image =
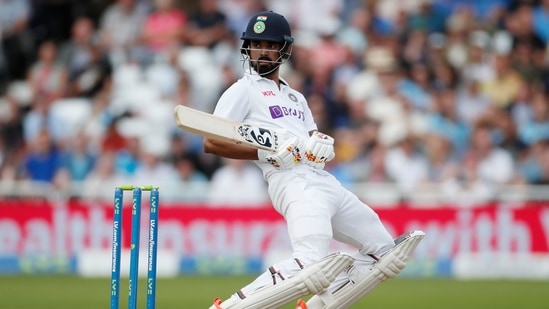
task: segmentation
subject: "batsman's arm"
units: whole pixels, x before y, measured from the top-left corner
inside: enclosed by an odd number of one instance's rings
[[[276,136],[280,143],[279,148],[275,151],[261,149],[257,149],[215,139],[207,138],[204,139],[204,150],[205,152],[228,158],[250,160],[258,160],[261,162],[268,163],[280,170],[292,168],[294,166],[300,163],[302,158],[301,154],[301,150],[304,146],[304,141],[297,137],[288,135],[285,130],[277,130]]]
[[[258,150],[247,146],[244,146],[205,137],[203,142],[204,152],[214,154],[223,157],[232,159],[253,160],[258,160]]]

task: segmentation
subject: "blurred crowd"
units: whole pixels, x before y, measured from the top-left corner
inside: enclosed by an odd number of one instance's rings
[[[499,185],[526,185],[549,184],[549,0],[262,0],[96,0],[92,1],[0,0],[0,174],[3,181],[29,180],[53,184],[59,190],[80,190],[111,195],[114,184],[157,184],[169,192],[184,192],[187,199],[207,195],[212,203],[262,204],[268,202],[260,172],[248,163],[222,159],[202,153],[201,138],[176,128],[171,111],[177,103],[212,112],[219,94],[244,73],[240,55],[240,36],[252,13],[266,9],[281,13],[290,21],[295,42],[291,61],[282,68],[282,76],[307,97],[320,129],[336,139],[336,158],[325,167],[345,184],[366,183],[393,183],[404,198],[425,184],[435,184],[447,197],[464,197],[480,201],[493,199]],[[199,192],[203,186],[193,187],[196,183],[208,183],[210,192]]]

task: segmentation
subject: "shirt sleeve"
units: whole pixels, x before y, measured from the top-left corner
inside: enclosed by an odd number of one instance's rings
[[[246,86],[243,82],[239,81],[228,88],[222,95],[218,101],[214,110],[213,114],[224,118],[233,120],[241,122],[245,119],[249,112],[249,96],[247,91]]]

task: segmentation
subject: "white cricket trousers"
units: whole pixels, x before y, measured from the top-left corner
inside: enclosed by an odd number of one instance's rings
[[[352,193],[342,186],[340,182],[328,172],[303,165],[287,171],[277,171],[268,176],[269,193],[275,209],[285,218],[293,251],[292,257],[274,264],[270,269],[240,291],[245,295],[265,286],[274,284],[273,270],[285,278],[292,278],[301,268],[301,264],[308,265],[316,262],[328,255],[329,246],[332,239],[345,243],[357,248],[356,252],[350,253],[355,259],[355,267],[362,268],[369,268],[375,261],[370,255],[382,255],[391,249],[394,245],[393,238],[387,231],[376,213],[368,206],[362,202]],[[297,258],[301,263],[296,263]],[[340,277],[336,281],[344,279]]]
[[[314,263],[328,254],[329,246],[332,239],[356,247],[360,255],[367,256],[371,254],[380,256],[394,246],[393,238],[388,232],[380,220],[378,215],[367,205],[361,201],[351,192],[342,186],[340,182],[332,175],[326,171],[303,165],[292,170],[273,173],[268,179],[269,191],[274,207],[286,220],[293,251],[293,258],[299,258],[304,264]]]

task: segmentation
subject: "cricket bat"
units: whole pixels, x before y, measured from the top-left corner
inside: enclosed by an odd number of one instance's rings
[[[174,118],[177,126],[184,130],[209,138],[264,150],[276,151],[277,147],[277,134],[272,130],[251,125],[223,118],[218,116],[181,105],[177,105],[174,109]]]

